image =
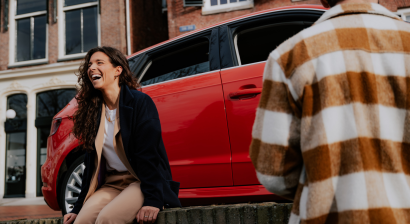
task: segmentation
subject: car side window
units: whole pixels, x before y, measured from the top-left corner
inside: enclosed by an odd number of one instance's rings
[[[129,59],[128,60],[129,66],[131,71],[134,75],[135,77],[136,75],[136,70],[138,65],[138,61],[140,57],[141,56],[137,56],[133,57]]]
[[[237,57],[239,64],[242,65],[259,62],[262,61],[266,61],[270,53],[278,46],[283,42],[296,34],[302,30],[310,26],[313,23],[303,22],[286,22],[284,23],[280,23],[251,28],[239,31],[234,38]]]
[[[165,52],[160,52],[153,55],[150,61],[145,68],[141,76],[139,81],[142,86],[144,86],[166,81],[189,76],[210,71],[209,54],[209,41],[206,37],[199,40],[174,47],[170,51],[169,49]]]

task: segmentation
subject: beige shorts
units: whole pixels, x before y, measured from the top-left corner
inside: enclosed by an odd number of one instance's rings
[[[79,213],[75,221],[76,224],[112,223],[118,224],[123,223],[132,223],[135,218],[137,213],[142,206],[143,205],[144,197],[141,191],[140,184],[128,171],[124,172],[108,172],[106,176],[106,181],[102,187],[95,192],[85,203]]]

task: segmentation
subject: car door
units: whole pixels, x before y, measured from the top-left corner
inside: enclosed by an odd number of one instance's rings
[[[181,182],[181,188],[192,188],[226,186],[232,186],[231,155],[222,88],[220,77],[220,73],[218,41],[218,29],[203,31],[203,32],[173,42],[146,53],[143,70],[139,78],[143,92],[151,96],[158,109],[161,122],[164,143],[169,159],[174,180]]]
[[[232,155],[232,168],[234,185],[246,185],[259,184],[252,164],[249,155],[249,148],[252,137],[252,128],[262,89],[262,78],[266,60],[269,54],[273,50],[284,41],[305,28],[310,26],[323,13],[319,11],[294,10],[296,11],[278,12],[274,12],[269,15],[263,15],[234,23],[221,27],[219,31],[220,38],[227,38],[227,41],[221,41],[221,54],[225,54],[221,62],[222,67],[221,74],[221,78],[223,86]],[[224,58],[229,60],[223,61]]]

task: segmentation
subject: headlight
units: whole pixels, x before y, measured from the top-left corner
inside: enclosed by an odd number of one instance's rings
[[[62,121],[62,118],[54,118],[52,122],[50,133],[50,136],[54,135],[57,131]]]

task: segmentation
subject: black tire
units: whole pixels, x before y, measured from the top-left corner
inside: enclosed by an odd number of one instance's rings
[[[65,174],[61,185],[60,192],[59,201],[63,216],[71,211],[76,201],[78,196],[81,191],[82,177],[85,167],[83,163],[84,161],[84,156],[81,156],[75,160],[71,165]]]

